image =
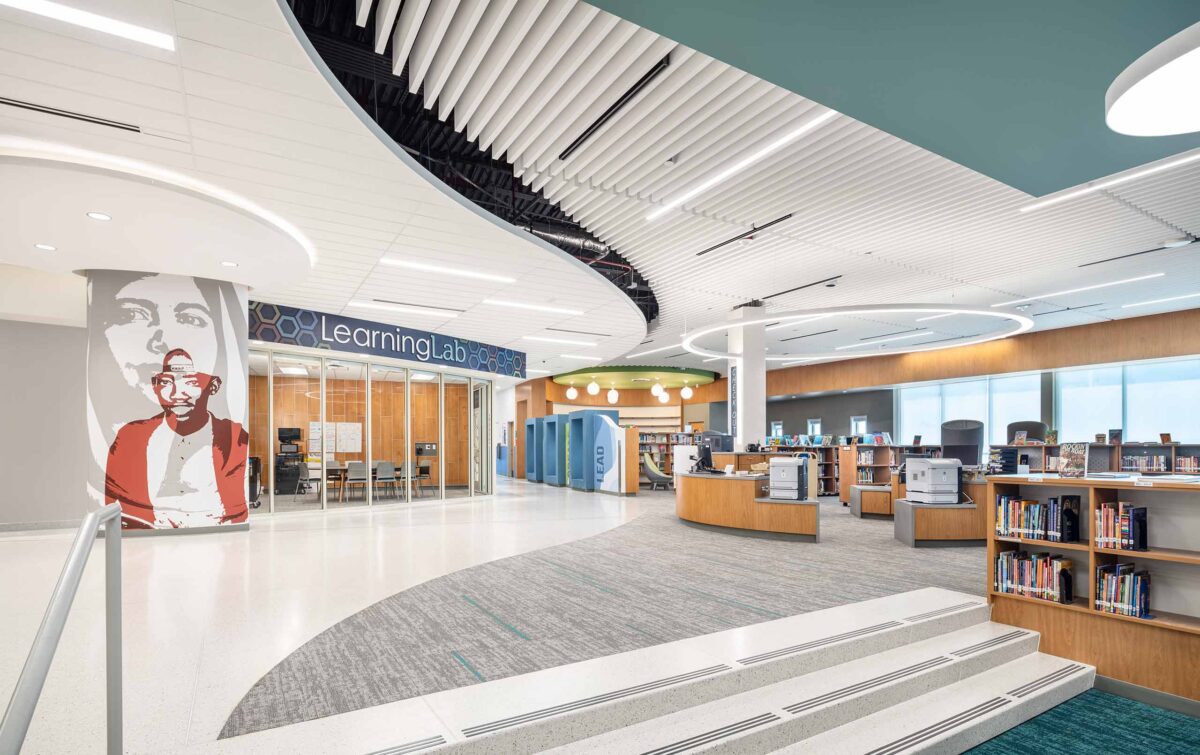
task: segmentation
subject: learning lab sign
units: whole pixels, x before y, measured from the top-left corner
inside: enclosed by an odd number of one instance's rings
[[[249,339],[257,341],[400,359],[524,378],[526,357],[523,352],[445,335],[314,311],[252,301],[249,307]]]

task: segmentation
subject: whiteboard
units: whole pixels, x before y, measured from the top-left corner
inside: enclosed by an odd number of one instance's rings
[[[336,426],[336,450],[340,453],[362,453],[362,423],[338,422]]]

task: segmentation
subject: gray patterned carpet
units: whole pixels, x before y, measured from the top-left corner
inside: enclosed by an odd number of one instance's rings
[[[224,738],[773,619],[930,586],[980,594],[984,589],[985,555],[984,547],[909,549],[892,538],[892,521],[855,519],[835,499],[822,505],[820,544],[738,536],[685,524],[673,515],[673,493],[639,496],[647,512],[629,523],[590,538],[473,567],[429,581],[385,599],[323,632],[293,652],[253,686],[229,717],[221,734]]]

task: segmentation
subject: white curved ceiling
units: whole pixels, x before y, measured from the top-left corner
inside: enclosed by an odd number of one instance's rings
[[[611,359],[629,351],[645,338],[645,321],[625,294],[571,256],[514,230],[446,192],[397,154],[349,107],[306,53],[274,0],[72,0],[71,5],[175,35],[176,52],[169,52],[7,8],[0,8],[0,97],[135,126],[132,131],[0,103],[0,134],[57,142],[161,165],[241,194],[292,222],[317,246],[317,266],[302,282],[260,287],[251,295],[263,300],[422,328],[524,350],[531,366],[566,372],[587,363],[558,356],[564,353]],[[509,276],[513,282],[452,277],[378,264],[386,256]],[[463,310],[454,319],[351,308],[350,302],[376,299]],[[486,303],[487,298],[547,305],[581,314],[516,309]],[[3,260],[36,267],[35,249],[6,250]],[[559,337],[597,344],[585,346],[525,340],[524,336]]]
[[[1032,197],[841,114],[653,222],[646,215],[825,108],[576,0],[359,0],[361,23],[374,5],[378,52],[391,40],[394,70],[408,64],[411,90],[422,88],[425,104],[496,157],[508,160],[523,183],[544,193],[601,240],[614,246],[648,278],[662,308],[648,343],[633,352],[662,349],[651,357],[673,365],[701,366],[696,358],[675,347],[684,332],[718,321],[734,305],[840,275],[835,289],[822,284],[767,299],[768,311],[880,303],[921,302],[981,306],[1034,296],[1027,310],[1040,328],[1061,327],[1196,306],[1196,298],[1130,307],[1126,305],[1200,292],[1200,244],[1081,268],[1083,264],[1158,247],[1165,239],[1200,233],[1200,161],[1033,212],[1018,212]],[[565,161],[559,153],[659,61],[669,55],[669,66]],[[789,214],[793,217],[757,234],[749,245],[731,244],[700,257],[697,252]],[[839,336],[867,340],[906,324],[870,320]],[[1155,272],[1163,277],[1071,294],[1045,295]],[[935,324],[948,339],[970,334],[949,319]],[[1102,91],[1097,102],[1097,128],[1103,128]]]

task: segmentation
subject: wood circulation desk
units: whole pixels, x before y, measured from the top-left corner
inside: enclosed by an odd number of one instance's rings
[[[819,536],[819,504],[816,500],[796,501],[773,500],[764,497],[769,475],[717,475],[697,473],[679,474],[676,492],[676,513],[681,519],[702,524],[745,530],[799,535],[816,542]]]

